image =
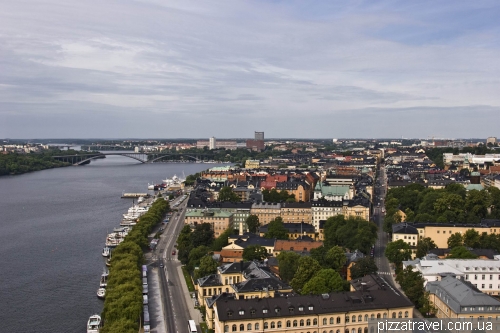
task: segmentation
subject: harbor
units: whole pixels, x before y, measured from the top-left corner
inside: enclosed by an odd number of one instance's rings
[[[137,164],[126,157],[112,156],[81,167],[52,169],[18,176],[6,176],[1,179],[0,194],[3,199],[0,203],[0,209],[3,213],[0,223],[2,230],[0,236],[1,266],[10,268],[0,272],[3,283],[0,287],[0,310],[4,314],[3,330],[7,332],[49,333],[64,331],[81,333],[86,332],[86,324],[92,314],[101,314],[103,303],[96,295],[107,257],[102,257],[106,236],[121,225],[124,215],[137,199],[120,199],[122,192],[155,194],[146,190],[148,182],[155,179],[159,182],[177,175],[192,174],[206,169],[207,165],[195,163],[175,164]]]

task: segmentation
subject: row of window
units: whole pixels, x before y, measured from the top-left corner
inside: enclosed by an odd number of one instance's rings
[[[485,280],[486,275],[482,274],[484,275],[481,275],[481,280]],[[489,275],[489,280],[493,280],[494,279],[493,276],[495,275]],[[477,274],[474,275],[474,280],[479,280]],[[468,280],[469,280],[469,275],[467,275],[469,274],[465,275],[465,279]],[[498,275],[498,279],[500,280],[500,275]],[[500,290],[500,287],[499,288]]]
[[[302,319],[299,321],[295,320],[294,319],[292,323],[289,319],[286,323],[286,327],[292,327],[289,325],[293,325],[293,327],[304,326],[304,321],[306,326],[311,326],[311,319]],[[363,315],[352,315],[352,317],[348,316],[345,316],[345,323],[354,322],[363,322]],[[329,324],[333,325],[334,323],[341,324],[342,322],[341,318],[339,315],[336,319],[336,321],[334,317],[329,317]],[[399,311],[398,313],[392,311],[392,318],[403,318],[403,312]],[[323,325],[327,325],[328,321],[327,318],[323,318],[322,323]],[[364,321],[367,322],[369,318],[368,314],[364,314]],[[249,313],[253,315],[257,313],[255,309],[251,309]],[[404,318],[408,318],[410,312],[406,311],[404,313]],[[317,320],[315,317],[312,321],[312,325],[317,325]],[[245,310],[239,310],[239,315],[245,315]],[[304,307],[300,306],[299,305],[298,310],[300,312],[304,311]],[[276,306],[275,311],[276,313],[280,313],[280,308]],[[314,310],[313,306],[308,306],[309,312]],[[376,318],[379,319],[381,318],[381,314],[377,312]],[[290,306],[289,312],[293,312],[295,308]],[[267,315],[268,309],[263,309],[262,312]],[[277,321],[278,328],[282,327],[281,326],[281,321]],[[371,314],[370,319],[375,319],[375,314]],[[275,328],[274,320],[271,324],[271,328]],[[264,328],[267,328],[268,323],[266,321],[264,324]],[[232,316],[232,311],[228,311],[228,316]],[[383,313],[383,318],[387,318],[387,313]]]
[[[360,328],[357,329],[353,328],[351,330],[347,329],[345,329],[344,333],[368,333],[368,328],[365,327],[364,329]],[[233,324],[231,328],[231,332],[236,332],[238,328],[238,325],[234,324]],[[245,325],[240,323],[239,327],[239,331],[245,331]],[[252,331],[252,324],[248,323],[246,327],[248,331]],[[260,329],[259,324],[260,323],[256,323],[253,330],[256,331]],[[229,332],[229,325],[225,325],[224,328],[224,332]],[[332,329],[328,332],[325,330],[321,333],[334,333]],[[374,333],[374,327],[370,327],[370,333]],[[334,332],[337,333],[341,333],[341,331],[342,330],[338,329]],[[264,324],[264,329],[268,328]],[[318,332],[314,331],[312,333],[316,333]],[[279,329],[282,326],[278,326]],[[306,333],[311,333],[310,331]],[[274,328],[276,327],[272,327],[270,328]]]

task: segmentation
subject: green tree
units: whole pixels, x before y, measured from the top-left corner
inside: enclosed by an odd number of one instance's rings
[[[221,251],[223,247],[227,246],[228,244],[228,240],[229,236],[233,233],[233,229],[231,228],[229,228],[227,229],[215,239],[212,245],[212,250],[215,251]]]
[[[412,266],[408,266],[398,274],[396,278],[397,282],[398,282],[408,298],[419,308],[423,305],[421,303],[424,295],[424,283],[425,281],[420,272],[414,271]]]
[[[217,262],[213,259],[211,255],[206,255],[200,259],[199,268],[200,269],[195,270],[195,279],[199,279],[200,278],[208,275],[215,274],[217,271]]]
[[[288,239],[288,234],[287,230],[284,226],[284,225],[283,221],[281,217],[277,217],[271,221],[268,225],[268,230],[265,234],[264,236],[265,238],[274,239]]]
[[[463,240],[464,246],[474,248],[479,248],[480,246],[480,236],[478,232],[473,229],[469,229],[465,232]]]
[[[476,259],[477,257],[476,255],[472,253],[464,246],[458,246],[451,249],[450,253],[447,257],[447,259]]]
[[[426,238],[420,239],[417,244],[416,254],[416,258],[421,258],[427,255],[428,252],[433,249],[437,248],[436,244],[435,243],[431,238],[427,237]]]
[[[449,249],[454,248],[458,246],[463,246],[463,238],[462,234],[457,232],[451,235],[450,236],[447,241],[448,247]]]
[[[256,233],[260,225],[259,219],[257,215],[254,215],[252,214],[247,217],[246,222],[249,232]]]
[[[223,187],[222,187],[219,192],[218,201],[225,202],[227,201],[232,202],[236,202],[241,201],[240,197],[236,194],[233,191],[231,187],[227,186]]]
[[[311,293],[317,295],[334,291],[342,291],[344,286],[343,281],[339,273],[332,269],[321,269],[308,281],[304,285],[300,293],[304,295]]]
[[[325,246],[319,246],[321,247],[311,249],[310,252],[310,254],[311,258],[315,259],[322,267],[326,268],[330,268],[332,267],[328,267],[328,265],[325,259],[327,254],[328,250]]]
[[[345,252],[342,248],[338,246],[335,246],[330,249],[326,252],[325,260],[328,266],[338,272],[340,271],[345,264],[347,260],[346,255],[345,257]]]
[[[294,252],[290,251],[283,251],[277,256],[279,268],[279,274],[281,279],[286,282],[290,283],[294,277],[294,276],[298,269],[299,260],[301,257],[300,255]]]
[[[387,246],[385,251],[385,255],[389,261],[395,263],[398,267],[403,261],[410,260],[412,252],[411,251],[410,245],[402,240],[396,240],[398,241],[390,242]]]
[[[201,258],[205,257],[210,251],[209,247],[202,245],[200,245],[189,252],[188,258],[188,262],[186,266],[186,267],[191,274],[194,271],[195,267],[199,267]]]
[[[251,261],[256,260],[260,261],[266,258],[267,256],[267,251],[265,247],[257,245],[253,245],[246,247],[243,251],[243,259],[246,261]]]
[[[214,238],[214,233],[212,229],[212,227],[210,223],[202,223],[197,225],[196,225],[195,229],[192,233],[190,239],[191,237],[191,243],[194,248],[195,248],[202,245],[207,246],[211,246]]]
[[[293,279],[291,281],[291,286],[295,291],[300,292],[307,281],[308,282],[321,268],[320,264],[315,260],[307,256],[302,256],[298,261],[298,268],[295,274]]]
[[[378,268],[373,258],[368,256],[366,257],[360,258],[359,260],[354,263],[350,270],[351,272],[351,279],[355,279],[363,277],[367,275],[376,273],[378,270]]]

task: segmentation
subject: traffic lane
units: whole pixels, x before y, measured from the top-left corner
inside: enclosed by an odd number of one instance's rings
[[[162,295],[163,305],[165,313],[164,316],[165,326],[167,332],[176,332],[175,317],[175,313],[172,305],[171,296],[171,290],[169,289],[168,282],[164,273],[164,269],[160,267],[159,272],[159,277],[161,281]],[[164,264],[162,260],[160,264]]]

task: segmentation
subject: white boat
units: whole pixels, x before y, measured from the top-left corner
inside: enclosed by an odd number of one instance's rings
[[[110,255],[110,248],[108,247],[104,247],[102,252],[102,256],[107,257]]]
[[[101,317],[98,315],[97,314],[90,316],[90,317],[87,324],[87,333],[99,333],[99,332],[101,325]]]
[[[104,272],[101,276],[100,284],[100,288],[106,288],[107,284],[107,279],[109,274],[108,272]]]
[[[105,297],[106,289],[104,288],[99,288],[97,292],[97,297],[101,299],[104,299]]]

